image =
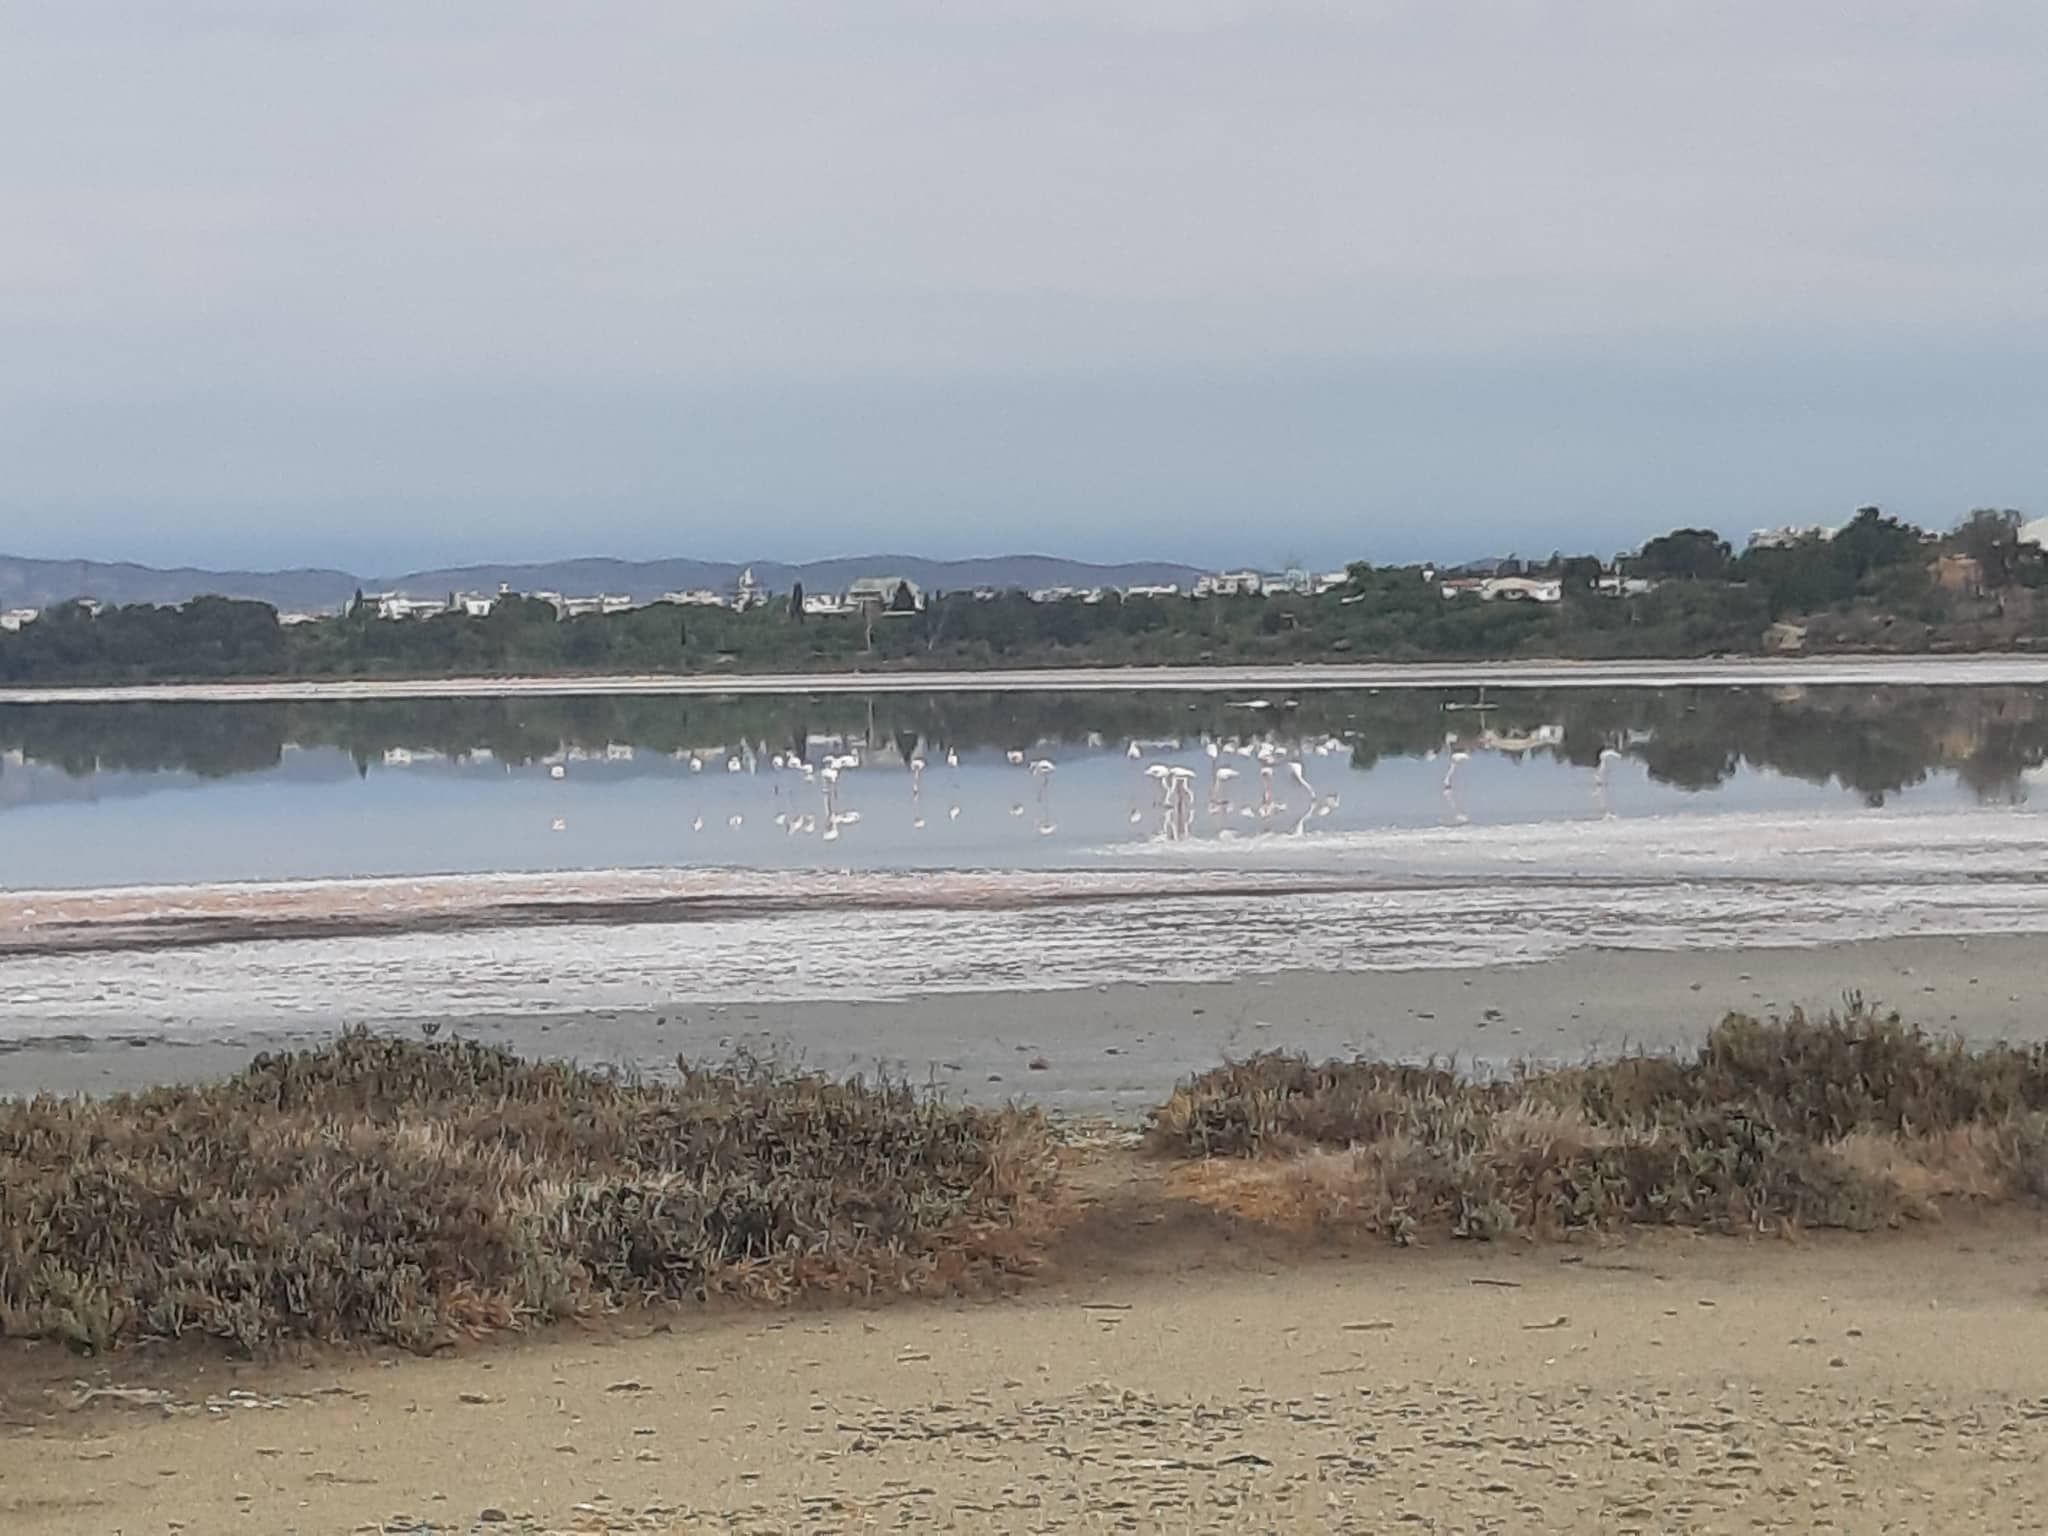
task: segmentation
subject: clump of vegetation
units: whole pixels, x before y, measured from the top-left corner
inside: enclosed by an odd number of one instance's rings
[[[323,1049],[266,1056],[229,1082],[92,1101],[43,1099],[0,1104],[0,1335],[46,1336],[94,1351],[141,1339],[210,1334],[253,1351],[288,1339],[373,1340],[414,1348],[643,1300],[830,1290],[934,1290],[989,1281],[1029,1260],[1031,1220],[1049,1201],[1055,1168],[1049,1128],[1037,1112],[955,1108],[898,1081],[836,1080],[751,1063],[684,1070],[676,1083],[634,1082],[459,1041],[422,1043],[352,1031]]]
[[[1854,1000],[1827,1019],[1727,1017],[1692,1059],[1640,1056],[1569,1069],[1523,1069],[1502,1080],[1477,1080],[1440,1068],[1263,1054],[1189,1079],[1152,1117],[1154,1149],[1213,1160],[1191,1177],[1198,1194],[1241,1210],[1303,1225],[1358,1225],[1403,1241],[1432,1226],[1475,1239],[1649,1222],[1730,1231],[1826,1226],[1860,1230],[1933,1209],[1941,1198],[2039,1198],[2048,1193],[2048,1047],[1976,1050],[1908,1028]]]

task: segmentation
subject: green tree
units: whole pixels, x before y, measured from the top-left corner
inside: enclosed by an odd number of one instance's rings
[[[1727,541],[1710,529],[1682,528],[1648,541],[1629,564],[1636,574],[1653,578],[1704,581],[1726,579],[1733,553]]]

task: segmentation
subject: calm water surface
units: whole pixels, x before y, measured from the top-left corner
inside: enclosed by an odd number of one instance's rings
[[[819,999],[1430,967],[1482,967],[1596,946],[1671,949],[1797,945],[1907,934],[2048,933],[2048,823],[2030,794],[2048,759],[2048,688],[1838,687],[1336,692],[1283,696],[1118,693],[9,706],[0,711],[0,1040],[18,1052],[115,1037],[230,1040],[318,1032],[340,1022]]]
[[[1725,816],[1736,843],[1755,843],[1744,825],[2022,808],[2048,750],[2048,691],[1958,687],[1917,689],[1744,689],[1315,694],[1296,700],[1143,694],[804,699],[435,701],[393,704],[17,706],[0,710],[0,888],[16,890],[516,871],[670,868],[817,870],[1118,868],[1191,857],[1247,868],[1316,865],[1390,871],[1522,858],[1555,873],[1599,872],[1601,848],[1656,835],[1608,825]]]

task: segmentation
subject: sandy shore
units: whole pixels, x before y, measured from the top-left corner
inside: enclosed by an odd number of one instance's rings
[[[60,1536],[149,1531],[384,1532],[994,1530],[2038,1530],[2048,1515],[2048,1331],[2043,1328],[2048,1229],[2029,1216],[1806,1244],[1654,1235],[1612,1245],[1280,1251],[1270,1239],[1185,1212],[1133,1213],[1110,1198],[1063,1249],[1050,1276],[1009,1300],[787,1312],[678,1313],[438,1359],[329,1357],[279,1367],[131,1360],[86,1365],[16,1345],[0,1379],[0,1529]]]
[[[1160,667],[1087,667],[933,671],[329,680],[0,689],[0,703],[292,700],[488,697],[548,695],[727,695],[789,693],[919,693],[986,690],[1048,692],[1457,687],[1484,684],[1525,687],[1818,685],[2033,684],[2048,682],[2048,657],[1997,654],[1962,656],[1848,656],[1828,658],[1715,658],[1663,660],[1365,663]]]
[[[1181,1077],[1227,1057],[1275,1047],[1322,1056],[1366,1052],[1399,1057],[1448,1056],[1497,1064],[1523,1057],[1565,1061],[1633,1046],[1656,1050],[1690,1047],[1728,1010],[1828,1009],[1853,990],[1927,1028],[1980,1041],[2048,1039],[2039,981],[2048,971],[2048,936],[1891,939],[1804,949],[1739,949],[1674,952],[1591,950],[1528,966],[1359,973],[1293,972],[1220,983],[1123,985],[1073,990],[924,995],[900,1001],[831,1000],[510,1017],[475,1015],[445,1021],[447,1028],[520,1051],[659,1071],[678,1056],[723,1057],[738,1049],[799,1059],[834,1073],[886,1065],[976,1101],[1025,1097],[1069,1113],[1138,1119]],[[97,1092],[227,1074],[260,1051],[326,1038],[341,1016],[292,1033],[258,1032],[225,1036],[29,1037],[0,1049],[0,1093]]]

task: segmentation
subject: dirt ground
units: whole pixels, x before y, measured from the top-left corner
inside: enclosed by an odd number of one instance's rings
[[[963,1530],[1108,1531],[2048,1530],[2048,1221],[2011,1212],[1867,1237],[1735,1240],[1655,1233],[1601,1245],[1298,1246],[1167,1199],[1127,1155],[1107,1152],[1081,1175],[1092,1206],[1046,1273],[1010,1297],[976,1301],[645,1315],[431,1359],[338,1354],[239,1366],[205,1353],[85,1362],[15,1344],[0,1359],[0,1530],[65,1536],[148,1533]]]

